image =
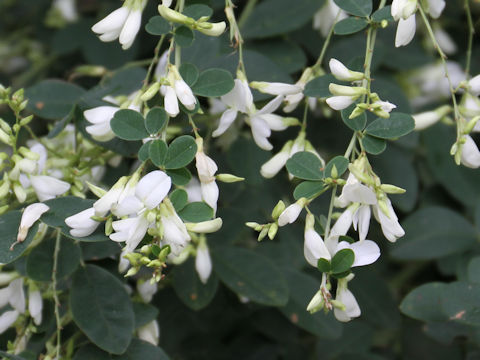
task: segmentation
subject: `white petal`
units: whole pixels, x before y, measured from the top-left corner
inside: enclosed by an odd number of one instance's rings
[[[272,157],[270,160],[263,164],[260,170],[262,176],[266,178],[271,178],[275,176],[285,165],[290,156],[288,152],[285,152],[281,151]]]
[[[341,215],[337,220],[331,230],[329,236],[332,237],[337,237],[346,235],[353,221],[353,214],[352,212],[348,207]]]
[[[137,214],[140,210],[144,208],[142,201],[135,196],[128,196],[120,202],[112,211],[117,217],[124,217],[122,216]]]
[[[213,137],[217,137],[223,134],[230,126],[234,121],[237,115],[237,110],[233,109],[226,109],[228,110],[224,111],[220,119],[219,124],[217,128],[212,134]]]
[[[471,79],[470,79],[468,83],[470,87],[470,91],[476,95],[479,95],[480,93],[480,75],[476,75],[476,76]]]
[[[202,198],[214,211],[214,213],[216,213],[217,207],[217,203],[219,195],[219,191],[218,186],[215,181],[210,181],[212,182],[205,183],[201,183],[201,186]]]
[[[350,185],[346,184],[342,190],[342,196],[347,200],[351,202],[358,202],[362,204],[368,204],[372,205],[377,203],[377,199],[375,194],[372,189],[358,182]]]
[[[212,264],[209,252],[207,246],[198,246],[197,251],[195,262],[195,267],[198,275],[202,283],[206,284],[211,273],[212,269]]]
[[[476,168],[480,167],[480,152],[477,146],[474,141],[469,135],[465,135],[466,141],[462,148],[461,163],[466,166],[470,168]]]
[[[55,198],[57,196],[66,193],[70,188],[70,184],[50,176],[38,175],[40,176],[31,176],[30,180],[36,194],[39,200],[43,202],[44,201]]]
[[[25,311],[26,303],[25,299],[25,295],[23,287],[23,278],[19,278],[14,280],[9,284],[10,291],[10,295],[9,302],[12,307],[20,313],[23,314]]]
[[[326,99],[327,104],[333,109],[336,110],[342,110],[346,108],[351,105],[354,101],[353,97],[347,96],[333,96]]]
[[[192,91],[188,85],[182,80],[177,80],[176,79],[174,88],[175,88],[176,95],[180,101],[187,109],[192,110],[194,109],[197,101]]]
[[[283,101],[284,97],[283,95],[279,95],[270,101],[263,107],[258,111],[257,110],[256,115],[268,114],[273,112],[276,111]]]
[[[10,310],[12,311],[7,311],[3,313],[0,317],[0,334],[6,331],[10,326],[14,324],[17,319],[19,315],[18,311],[14,310]]]
[[[93,233],[100,223],[91,219],[91,217],[95,215],[95,210],[93,207],[84,210],[80,212],[65,219],[65,223],[72,228],[69,233],[73,236],[80,237],[84,237],[89,235]]]
[[[278,131],[282,131],[286,129],[287,129],[288,125],[286,125],[284,121],[284,117],[274,114],[264,114],[259,116],[266,121],[271,130]]]
[[[433,17],[431,18],[437,19],[441,14],[446,5],[445,0],[427,0],[429,5],[428,13]]]
[[[333,76],[339,80],[348,81],[350,81],[351,75],[349,69],[342,63],[338,60],[334,58],[331,58],[329,62],[329,67],[331,72]]]
[[[160,332],[158,324],[159,323],[155,320],[152,321],[143,326],[138,329],[138,336],[140,339],[150,343],[156,346],[158,345],[159,341]]]
[[[317,268],[317,263],[320,258],[324,258],[330,261],[331,256],[320,235],[313,229],[306,229],[304,236],[304,256],[308,263],[313,266]]]
[[[137,34],[139,30],[141,25],[142,11],[140,10],[132,10],[129,14],[120,33],[119,37],[119,41],[125,51],[126,50],[131,47]]]
[[[107,106],[100,106],[84,111],[83,115],[87,121],[93,124],[109,123],[112,118],[116,112],[121,109],[119,107]]]
[[[152,209],[156,207],[163,200],[170,190],[171,186],[171,178],[167,174],[160,170],[156,170],[149,173],[142,178],[137,185],[135,193],[138,198],[143,201],[147,208]]]
[[[252,134],[255,142],[259,147],[267,151],[272,149],[274,147],[269,143],[268,138],[271,133],[271,131],[267,123],[261,117],[255,116],[250,119],[251,125]]]
[[[23,212],[19,228],[18,236],[17,237],[17,241],[24,241],[28,233],[29,228],[41,217],[41,215],[49,210],[48,206],[42,203],[35,203],[26,207]]]
[[[374,263],[380,256],[380,250],[378,246],[374,241],[368,240],[363,240],[349,245],[350,249],[354,251],[355,255],[355,259],[352,267],[368,265]]]
[[[345,305],[346,309],[343,311],[336,308],[334,310],[334,314],[337,320],[344,322],[348,322],[353,318],[357,317],[361,315],[361,311],[359,306],[354,296],[349,289],[342,289],[337,292],[336,300],[340,301]]]
[[[36,290],[34,291],[30,291],[29,294],[28,307],[30,315],[34,320],[34,322],[37,326],[41,324],[42,320],[42,316],[43,302],[42,297],[40,291]]]
[[[111,13],[106,17],[92,26],[92,31],[98,34],[106,33],[115,30],[122,28],[129,14],[129,10],[125,7],[120,7],[122,8],[117,9]]]
[[[415,13],[405,20],[403,18],[399,20],[396,33],[395,42],[395,46],[398,47],[408,45],[414,37],[416,29],[416,24]]]
[[[361,205],[355,214],[358,220],[358,226],[359,240],[363,242],[366,238],[368,233],[371,215],[371,211],[370,206],[366,205]]]
[[[165,110],[168,114],[168,115],[172,117],[176,117],[179,113],[179,107],[177,97],[174,88],[170,86],[165,86],[165,91],[164,104]]]
[[[140,296],[145,303],[149,303],[150,302],[157,291],[158,289],[156,281],[152,284],[150,280],[145,280],[147,281],[137,281],[137,290]]]
[[[297,219],[303,208],[299,205],[299,204],[295,203],[287,207],[280,215],[278,219],[278,224],[279,226],[283,226],[287,224],[292,223]]]
[[[225,103],[229,107],[236,110],[246,113],[252,108],[253,102],[253,96],[247,82],[245,80],[235,79],[235,86],[230,92],[226,94],[221,97],[221,101]]]

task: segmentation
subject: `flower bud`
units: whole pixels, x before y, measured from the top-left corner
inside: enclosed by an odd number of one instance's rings
[[[273,240],[278,230],[278,224],[276,223],[272,223],[268,230],[268,236],[270,240]]]
[[[278,218],[285,209],[286,207],[283,201],[281,200],[280,199],[272,211],[271,217],[275,220],[279,219]]]
[[[144,93],[140,98],[143,101],[147,101],[154,97],[157,93],[159,91],[160,87],[161,86],[159,82],[156,82],[150,86]]]
[[[349,70],[345,65],[336,59],[332,58],[331,60],[330,58],[329,64],[330,70],[332,74],[337,80],[346,81],[356,81],[361,80],[365,77],[363,73]]]
[[[386,193],[391,194],[402,194],[406,192],[406,190],[402,188],[398,187],[394,185],[388,184],[382,184],[380,187],[380,189]]]
[[[423,112],[418,114],[413,115],[415,123],[415,130],[422,130],[436,123],[445,116],[452,111],[452,107],[448,105],[444,105],[432,111]]]
[[[250,87],[258,90],[263,93],[274,95],[290,95],[302,92],[302,88],[300,86],[296,85],[289,84],[277,82],[269,82],[253,81],[249,83]]]
[[[243,181],[245,180],[245,178],[236,176],[231,174],[219,174],[214,177],[217,179],[217,180],[225,183],[231,183]]]
[[[324,299],[320,289],[315,294],[309,303],[306,310],[312,314],[313,314],[322,309],[323,309],[324,305]]]
[[[27,236],[28,231],[32,226],[41,216],[41,215],[49,210],[48,206],[42,203],[35,203],[26,207],[23,212],[18,232],[17,238],[17,242],[23,242]]]
[[[185,223],[185,225],[188,231],[198,233],[212,233],[217,231],[222,227],[222,223],[223,223],[221,218],[216,218],[216,219],[195,223]]]
[[[168,21],[184,24],[190,24],[195,21],[194,20],[164,5],[159,5],[158,8],[159,14]]]
[[[292,204],[285,209],[280,215],[278,219],[278,224],[279,226],[283,226],[287,224],[295,222],[301,212],[306,204],[308,200],[306,198],[302,197],[293,204]]]
[[[226,27],[226,23],[223,21],[222,22],[214,23],[199,23],[195,28],[200,32],[206,35],[211,36],[220,36],[225,31]],[[205,26],[205,24],[209,24],[211,26]]]
[[[353,97],[362,95],[367,93],[367,89],[363,87],[351,86],[339,85],[334,83],[330,83],[329,86],[329,90],[333,95],[342,96],[351,96]]]

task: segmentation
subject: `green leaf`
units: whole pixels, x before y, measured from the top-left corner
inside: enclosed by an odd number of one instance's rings
[[[188,63],[183,63],[180,67],[179,71],[183,79],[187,84],[188,86],[192,87],[196,82],[199,76],[199,72],[197,68],[194,64]]]
[[[355,259],[355,253],[350,249],[342,249],[335,254],[331,261],[331,270],[333,274],[340,274],[345,272],[349,270],[353,264]]]
[[[232,90],[234,86],[234,81],[232,77],[231,73],[225,70],[221,69],[212,68],[204,71],[199,75],[198,79],[192,89],[195,94],[199,96],[212,97],[218,97],[226,94]]]
[[[394,20],[392,16],[391,15],[391,7],[392,6],[388,5],[374,12],[371,17],[374,22],[378,22],[379,23],[383,21],[383,20],[392,21]]]
[[[367,27],[368,23],[366,19],[362,18],[349,17],[342,20],[335,24],[334,31],[335,35],[347,35],[355,33],[360,31]]]
[[[317,156],[313,153],[304,151],[296,153],[287,161],[286,166],[289,173],[294,176],[301,179],[308,180],[320,180],[324,177],[323,168],[322,164]]]
[[[357,104],[353,104],[341,111],[341,116],[344,123],[351,129],[355,131],[361,131],[364,129],[367,122],[367,116],[364,112],[354,118],[350,119],[349,118],[350,115],[355,108]]]
[[[90,344],[81,347],[75,354],[72,360],[169,360],[169,358],[162,349],[147,342],[134,338],[126,351],[121,355],[115,355],[109,354]]]
[[[338,7],[344,10],[348,13],[355,16],[366,17],[370,15],[372,11],[372,0],[334,0]]]
[[[319,286],[319,280],[311,276],[295,270],[289,269],[285,269],[283,273],[287,281],[289,289],[290,296],[287,304],[279,309],[286,318],[295,325],[323,339],[335,339],[340,337],[342,330],[342,324],[336,320],[331,312],[327,315],[322,311],[312,314],[306,311],[307,306],[317,290]]]
[[[474,244],[477,236],[474,227],[459,214],[449,209],[440,207],[427,207],[419,210],[410,215],[402,224],[406,234],[399,242],[394,245],[391,254],[394,258],[406,260],[427,260],[439,258],[464,251]]]
[[[23,242],[15,244],[13,250],[9,249],[17,240],[17,236],[22,215],[22,211],[10,211],[0,216],[0,263],[5,264],[12,262],[22,255],[27,248],[29,246],[38,230],[38,223],[34,224],[29,230],[26,238]],[[47,214],[46,212],[42,217],[42,220]]]
[[[386,141],[369,135],[365,135],[361,140],[363,146],[366,152],[375,155],[381,154],[386,148]]]
[[[348,168],[349,162],[349,160],[342,156],[336,156],[327,163],[324,173],[325,173],[325,177],[331,177],[331,172],[334,164],[337,170],[337,177],[341,177],[345,172]]]
[[[163,140],[158,139],[150,141],[149,153],[149,157],[156,166],[163,166],[167,153],[168,149],[166,144]]]
[[[147,114],[145,120],[145,127],[149,134],[156,134],[161,131],[166,124],[168,119],[167,113],[165,112],[164,108],[160,107],[153,107]]]
[[[150,154],[149,153],[149,149],[152,142],[150,141],[148,141],[141,146],[138,152],[138,159],[141,161],[145,161],[148,159],[149,159]]]
[[[138,112],[133,110],[127,109],[123,109],[116,112],[110,123],[112,129],[116,136],[124,140],[134,141],[135,140],[141,140],[149,136],[149,135],[145,127],[145,121],[142,115]]]
[[[170,25],[167,20],[160,16],[153,16],[153,17],[149,19],[148,23],[146,24],[145,29],[149,34],[158,36],[169,33],[170,31]]]
[[[168,169],[178,169],[184,167],[190,163],[194,158],[197,151],[197,146],[194,138],[188,135],[184,135],[179,137],[178,137],[169,144],[168,150],[165,159],[165,167]]]
[[[70,307],[74,321],[90,340],[101,349],[114,354],[121,354],[125,352],[131,340],[134,327],[134,315],[131,301],[123,285],[117,278],[107,271],[97,266],[87,265],[75,272],[70,290]]]
[[[134,313],[135,321],[135,329],[147,324],[157,318],[159,313],[158,309],[154,306],[146,303],[140,302],[132,302],[132,308]]]
[[[441,303],[443,294],[447,284],[436,282],[435,282],[422,285],[416,288],[406,295],[399,306],[402,313],[415,319],[427,322],[436,321],[443,321],[448,319],[442,311]]]
[[[186,205],[178,214],[185,222],[193,222],[195,223],[209,220],[213,218],[214,214],[213,209],[204,202],[193,202]]]
[[[121,251],[121,247],[120,244],[112,241],[105,241],[101,242],[84,242],[80,243],[82,257],[84,261],[104,259],[107,258],[117,258]]]
[[[275,264],[269,259],[249,250],[245,249],[229,247],[216,247],[211,253],[215,272],[226,286],[239,295],[249,298],[251,301],[265,305],[276,306],[282,306],[286,304],[288,300],[288,287],[284,277]]]
[[[241,29],[244,38],[265,38],[287,33],[300,28],[304,25],[308,23],[318,9],[319,10],[323,5],[325,0],[297,0],[293,3],[289,0],[268,0],[262,2],[255,7],[251,15]]]
[[[191,29],[186,26],[181,26],[177,27],[175,31],[175,35],[174,39],[176,44],[182,47],[189,47],[193,42],[195,37],[194,33]]]
[[[330,74],[317,77],[307,83],[304,90],[304,95],[308,97],[324,98],[332,96],[329,90],[329,84],[333,82],[339,82]]]
[[[87,242],[110,241],[108,237],[105,236],[103,223],[97,229],[97,230],[90,235],[85,237],[75,237],[70,234],[70,227],[65,224],[65,219],[86,209],[92,207],[95,200],[78,198],[73,196],[68,196],[45,201],[44,203],[50,207],[50,210],[42,216],[41,220],[50,227],[59,228],[64,235],[75,240]]]
[[[459,323],[476,326],[480,326],[480,304],[478,300],[480,297],[480,284],[474,284],[458,281],[446,285],[444,288],[442,299],[440,303],[444,312],[448,319]]]
[[[480,283],[480,256],[476,256],[470,260],[467,270],[467,274],[469,282],[476,283]]]
[[[169,195],[169,199],[170,199],[177,213],[180,211],[187,205],[188,201],[188,195],[186,191],[182,189],[176,189]]]
[[[200,280],[195,269],[195,262],[193,258],[190,258],[183,264],[174,268],[172,272],[173,274],[173,287],[177,295],[184,304],[193,310],[197,311],[207,306],[213,299],[217,290],[218,284],[218,279],[216,275],[212,273],[209,278],[206,284],[203,284]]]
[[[53,265],[53,257],[56,239],[51,237],[44,240],[28,254],[26,265],[26,270],[29,277],[36,281],[50,282],[52,279]],[[66,277],[75,271],[80,262],[81,253],[78,245],[68,238],[62,237],[60,243],[60,249],[57,258],[58,259],[56,277],[59,279]]]
[[[400,137],[405,135],[414,130],[415,124],[413,117],[411,115],[395,112],[397,113],[391,113],[389,118],[378,118],[368,125],[365,131],[370,135],[380,138],[387,139],[392,139]]]
[[[167,170],[167,174],[171,177],[173,184],[177,185],[178,186],[183,186],[187,184],[188,184],[192,177],[192,176],[190,172],[187,168],[179,168],[181,169],[177,169]]]
[[[296,186],[296,187],[293,194],[295,199],[297,200],[303,197],[308,198],[312,198],[321,192],[325,187],[324,183],[320,181],[305,181]]]
[[[25,98],[28,99],[27,109],[36,115],[48,119],[60,119],[68,115],[73,107],[80,99],[85,92],[84,89],[74,84],[59,80],[44,80],[25,90]]]
[[[317,263],[317,266],[318,270],[324,273],[327,273],[331,271],[331,266],[330,261],[324,258],[320,258]]]
[[[213,9],[206,5],[202,4],[194,4],[188,6],[184,9],[183,14],[196,20],[197,20],[202,17],[211,17],[213,13]]]

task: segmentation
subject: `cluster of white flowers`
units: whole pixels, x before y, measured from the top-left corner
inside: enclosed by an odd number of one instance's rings
[[[417,4],[418,0],[393,0],[391,8],[391,15],[398,23],[395,40],[395,46],[398,47],[408,45],[414,37],[416,30],[416,16],[417,6],[422,6]],[[445,6],[445,0],[428,0],[422,3],[428,7],[424,10],[429,13],[432,18],[437,19],[441,14]]]

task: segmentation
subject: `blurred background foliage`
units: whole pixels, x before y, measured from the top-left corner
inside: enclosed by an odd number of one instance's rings
[[[279,198],[292,203],[294,183],[289,182],[285,170],[274,179],[262,179],[258,169],[270,156],[244,134],[221,146],[210,145],[209,152],[223,172],[245,177],[245,183],[221,185],[218,215],[225,221],[222,230],[208,237],[216,274],[203,287],[194,273],[192,260],[166,271],[166,277],[152,303],[157,309],[161,331],[160,346],[173,359],[357,359],[480,359],[480,172],[455,165],[448,151],[455,138],[454,127],[438,124],[425,131],[412,133],[398,141],[389,141],[384,152],[371,158],[374,169],[385,183],[391,183],[407,189],[406,194],[391,196],[407,235],[393,244],[385,242],[378,225],[372,224],[369,238],[378,242],[382,250],[382,258],[372,266],[354,272],[356,277],[351,286],[362,310],[362,317],[341,325],[330,315],[306,313],[305,308],[320,283],[320,273],[309,267],[303,257],[303,226],[301,222],[282,228],[274,241],[257,242],[255,233],[243,225],[247,221],[265,222]],[[120,5],[116,0],[77,0],[79,19],[71,23],[65,22],[53,9],[49,0],[1,0],[0,5],[0,83],[17,88],[28,88],[45,79],[63,79],[87,90],[81,97],[85,107],[93,106],[99,78],[82,76],[75,69],[86,64],[104,66],[108,77],[122,73],[117,82],[128,87],[129,78],[134,84],[143,78],[158,38],[141,30],[132,48],[124,52],[117,42],[103,43],[89,30],[93,24]],[[258,2],[249,17],[239,20],[245,40],[245,64],[249,80],[296,82],[304,67],[315,62],[325,39],[312,26],[312,16],[324,3],[318,0],[263,0]],[[394,48],[394,24],[379,30],[375,49],[372,86],[403,112],[414,113],[443,104],[446,98],[439,96],[420,106],[413,101],[417,95],[408,80],[424,67],[436,63],[436,54],[421,29],[413,42],[405,48]],[[308,116],[308,138],[326,160],[343,153],[352,131],[323,103]],[[230,45],[227,33],[217,39],[196,33],[194,44],[182,50],[183,61],[193,63],[201,70],[216,66],[234,73],[239,56]],[[462,0],[450,0],[439,23],[459,47],[448,59],[464,66],[467,28]],[[353,67],[362,63],[366,34],[360,32],[349,36],[334,36],[324,61],[334,57]],[[244,302],[236,293],[237,271],[253,284],[253,297],[262,295],[256,286],[277,280],[279,289],[286,289],[287,305],[275,306],[275,300]],[[79,255],[84,260],[101,266],[125,282],[116,272],[117,247],[105,243],[81,243]],[[214,20],[224,20],[223,0],[187,0],[187,4],[202,3],[214,8]],[[73,359],[117,359],[87,345]],[[134,160],[126,158],[119,168],[111,168],[102,181],[110,185]],[[33,125],[40,135],[48,133],[53,119],[41,116]],[[297,135],[295,129],[272,135],[275,148]],[[480,44],[476,39],[473,48],[472,75],[480,72]],[[316,214],[326,214],[329,198],[325,195],[311,205]],[[157,1],[150,0],[143,15],[143,25],[156,13]],[[43,347],[45,336],[41,332],[29,346],[30,355]],[[53,303],[46,309],[45,330],[53,324]],[[14,265],[17,270],[28,273],[28,259],[19,259]],[[471,1],[477,32],[480,3]],[[0,336],[0,348],[5,348],[12,331]],[[246,1],[236,1],[238,14],[242,14]],[[256,101],[265,101],[266,96],[255,92]],[[0,109],[0,115],[8,120],[9,114]],[[303,109],[293,114],[301,119]]]

